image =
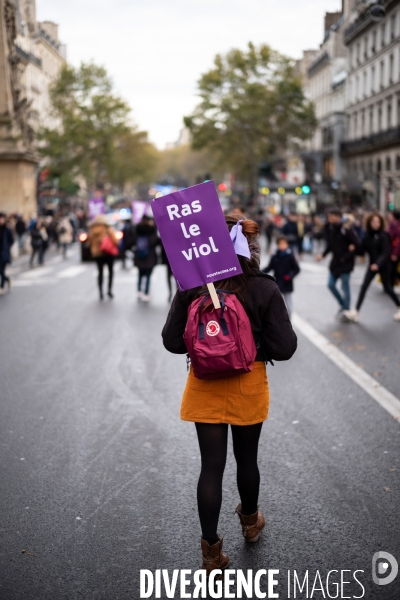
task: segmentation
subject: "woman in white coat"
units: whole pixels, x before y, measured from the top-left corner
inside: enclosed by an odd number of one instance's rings
[[[59,244],[63,250],[63,256],[65,260],[67,257],[67,249],[68,245],[72,243],[73,237],[73,231],[72,226],[68,218],[69,217],[63,217],[60,221],[57,228],[58,238]]]

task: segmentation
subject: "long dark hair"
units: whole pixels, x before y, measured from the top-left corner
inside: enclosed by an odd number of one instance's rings
[[[259,269],[260,261],[260,249],[257,240],[259,233],[259,227],[256,222],[249,219],[243,219],[241,216],[229,214],[225,216],[229,231],[241,220],[242,230],[248,242],[251,255],[250,260],[238,254],[238,259],[242,270],[242,274],[219,281],[215,282],[216,289],[224,289],[229,290],[236,294],[244,302],[243,293],[246,287],[246,283],[249,277],[252,276],[254,269]]]
[[[385,221],[383,217],[380,213],[376,212],[369,214],[366,219],[365,224],[365,229],[370,233],[373,231],[371,225],[372,220],[376,217],[379,219],[380,223],[380,229],[377,231],[384,231],[385,229]]]

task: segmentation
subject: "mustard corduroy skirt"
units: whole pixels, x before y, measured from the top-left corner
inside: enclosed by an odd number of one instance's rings
[[[180,415],[181,419],[187,421],[205,423],[223,423],[233,425],[249,425],[259,423],[267,419],[269,407],[269,389],[265,363],[257,360],[252,371],[248,373],[228,378],[209,380],[196,379],[191,368],[190,370],[182,399]]]

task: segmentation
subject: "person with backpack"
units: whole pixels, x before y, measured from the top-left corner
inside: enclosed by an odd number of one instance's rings
[[[347,318],[354,322],[358,322],[360,310],[366,294],[369,287],[376,275],[379,274],[381,278],[384,290],[388,296],[390,296],[397,308],[395,313],[393,319],[400,322],[400,301],[391,284],[391,268],[390,259],[391,241],[389,236],[385,229],[385,222],[382,216],[378,213],[373,213],[366,219],[366,233],[357,253],[363,255],[367,253],[369,258],[369,262],[359,294],[355,310],[349,310],[344,313]]]
[[[292,308],[292,294],[294,289],[293,282],[294,277],[300,272],[300,268],[293,251],[289,246],[288,239],[284,236],[280,235],[277,239],[277,252],[272,256],[268,265],[263,271],[265,273],[273,272],[278,286],[283,296],[289,316],[291,316]]]
[[[154,268],[157,265],[158,259],[156,248],[160,245],[160,240],[157,234],[157,229],[154,220],[150,217],[144,215],[136,227],[133,244],[135,256],[134,263],[138,268],[139,272],[138,283],[138,298],[146,302],[150,301],[150,297],[149,293],[151,276]],[[143,281],[144,283],[144,291],[143,288]]]
[[[281,293],[273,278],[259,270],[258,225],[254,222],[235,215],[226,215],[226,221],[243,273],[216,283],[222,309],[215,309],[205,287],[176,292],[162,334],[164,347],[174,354],[190,354],[191,365],[181,405],[180,419],[195,423],[201,455],[201,470],[197,491],[197,502],[202,533],[201,546],[203,562],[202,567],[208,574],[215,569],[225,569],[229,564],[229,557],[222,551],[223,539],[217,532],[222,499],[222,482],[227,453],[228,430],[231,425],[234,453],[237,465],[237,482],[240,502],[236,510],[245,542],[256,542],[266,522],[258,506],[260,479],[257,458],[258,446],[263,423],[268,418],[269,392],[265,361],[290,359],[296,350],[297,342]]]
[[[103,300],[103,275],[104,267],[107,266],[108,270],[108,296],[111,300],[114,297],[112,291],[114,259],[118,254],[118,245],[119,243],[114,230],[108,223],[105,215],[97,215],[92,222],[90,226],[90,230],[88,239],[88,243],[92,257],[95,259],[98,270],[98,284],[100,300]]]
[[[316,255],[315,259],[319,262],[331,252],[332,258],[328,268],[330,272],[327,286],[338,302],[340,307],[336,317],[340,322],[348,322],[345,312],[349,310],[351,301],[350,278],[355,265],[355,252],[360,243],[359,239],[354,230],[354,218],[350,215],[343,216],[340,209],[332,208],[328,214],[328,221],[324,229],[326,243],[326,247],[323,254]],[[342,293],[337,289],[337,284],[339,280],[341,281]]]

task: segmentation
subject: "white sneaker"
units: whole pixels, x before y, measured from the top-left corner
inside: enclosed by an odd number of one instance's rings
[[[351,310],[348,310],[343,312],[344,316],[350,321],[356,322],[357,323],[359,319],[359,311],[358,311],[355,309]]]
[[[142,300],[145,302],[149,302],[151,298],[150,295],[146,294],[143,294],[142,296]]]
[[[142,291],[138,291],[137,294],[137,298],[142,300],[144,295]]]
[[[4,295],[5,291],[4,288],[0,288],[0,295]]]
[[[399,307],[393,317],[394,321],[396,321],[400,322],[400,307]]]

